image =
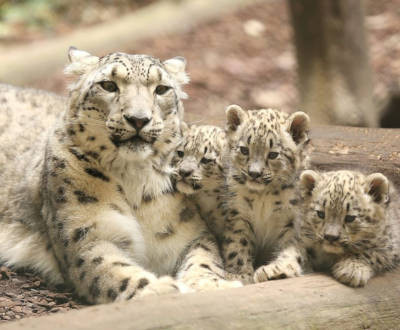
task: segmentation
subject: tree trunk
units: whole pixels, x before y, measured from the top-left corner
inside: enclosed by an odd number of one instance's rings
[[[364,12],[361,0],[288,0],[293,29],[298,62],[299,88],[302,110],[308,112],[314,123],[356,126],[378,126],[378,111],[374,108],[372,94],[372,77],[370,69],[364,27]]]

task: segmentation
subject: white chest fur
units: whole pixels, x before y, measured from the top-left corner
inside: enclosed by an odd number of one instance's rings
[[[293,197],[293,191],[289,190],[285,190],[276,195],[270,193],[272,192],[260,193],[250,193],[246,196],[250,202],[246,202],[243,197],[236,197],[237,203],[241,208],[240,212],[246,215],[247,220],[251,222],[253,226],[256,238],[257,250],[269,250],[275,245],[280,235],[294,214],[293,206],[289,202]],[[250,203],[252,207],[248,204]]]
[[[142,205],[136,212],[137,218],[142,229],[146,248],[146,256],[143,266],[159,275],[172,273],[179,258],[187,245],[192,241],[198,237],[205,228],[194,207],[190,207],[190,211],[188,211],[188,202],[182,194],[177,193],[173,194],[166,194],[158,197],[157,199]],[[187,213],[192,213],[189,217]]]

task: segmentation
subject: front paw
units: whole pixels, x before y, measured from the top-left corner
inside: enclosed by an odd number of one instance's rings
[[[152,295],[162,295],[172,293],[183,293],[192,292],[192,290],[184,284],[168,276],[163,276],[151,282],[145,287],[138,292],[135,297],[139,298]]]
[[[287,261],[275,261],[269,264],[259,267],[256,271],[254,275],[254,282],[257,283],[264,282],[270,280],[281,279],[295,277],[299,276],[303,273],[301,267],[298,262],[294,261],[291,262]]]
[[[343,260],[335,264],[333,268],[333,276],[340,282],[344,284],[348,285],[352,287],[360,287],[365,286],[368,281],[373,275],[373,271],[370,266],[360,262],[352,260]]]

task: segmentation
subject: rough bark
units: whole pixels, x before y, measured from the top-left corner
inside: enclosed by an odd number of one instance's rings
[[[400,272],[398,271],[371,280],[365,288],[355,289],[344,286],[326,275],[315,274],[292,279],[273,281],[241,288],[182,295],[172,295],[160,297],[149,297],[140,301],[134,301],[91,307],[78,311],[9,323],[2,326],[1,330],[26,329],[56,330],[71,329],[121,330],[132,329],[397,329],[400,323]]]
[[[313,166],[323,170],[354,169],[358,169],[367,173],[380,172],[386,175],[400,189],[400,129],[357,128],[351,127],[327,126],[318,126],[311,129],[311,139],[313,147],[313,151],[311,157]]]
[[[324,124],[359,126],[378,126],[378,114],[374,107],[372,96],[372,79],[370,70],[364,25],[364,12],[361,0],[288,0],[294,34],[298,65],[299,80],[298,82],[302,108],[310,114],[314,122]]]

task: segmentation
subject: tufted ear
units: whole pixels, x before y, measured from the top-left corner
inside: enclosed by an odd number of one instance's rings
[[[247,114],[240,106],[236,105],[229,105],[226,110],[227,122],[227,131],[236,131],[238,127],[242,124],[247,115]]]
[[[308,195],[311,195],[316,185],[320,179],[320,175],[316,172],[311,170],[306,170],[301,173],[300,178],[300,189]]]
[[[167,60],[163,62],[163,64],[168,73],[176,79],[179,84],[187,84],[190,80],[188,75],[185,71],[186,65],[186,59],[180,56],[178,56]]]
[[[370,195],[376,203],[387,203],[389,200],[389,182],[388,180],[383,174],[379,173],[374,173],[366,177],[366,193]]]
[[[87,72],[96,66],[99,62],[99,57],[91,55],[91,54],[85,51],[76,49],[75,47],[70,47],[68,51],[68,57],[70,62],[63,71],[67,74],[77,75],[81,75]]]
[[[310,126],[310,121],[309,117],[306,113],[299,111],[290,115],[288,121],[288,131],[291,135],[293,139],[296,144],[300,144],[306,142],[308,139],[308,134]]]

